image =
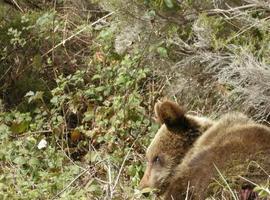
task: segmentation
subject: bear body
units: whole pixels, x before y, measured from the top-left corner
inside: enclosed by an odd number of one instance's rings
[[[245,182],[239,175],[246,177],[251,181],[257,183],[261,183],[267,179],[267,175],[262,170],[254,175],[248,170],[251,161],[260,162],[260,167],[266,170],[270,168],[270,153],[270,128],[256,123],[244,115],[239,113],[233,113],[227,114],[216,121],[211,120],[207,118],[188,115],[184,112],[183,108],[171,101],[165,101],[155,104],[155,113],[158,121],[162,124],[155,137],[147,149],[146,156],[148,162],[144,176],[140,184],[141,188],[150,187],[158,189],[161,197],[166,200],[196,199],[200,200],[212,195],[210,184],[224,173],[226,178],[235,179],[236,189],[239,189]]]

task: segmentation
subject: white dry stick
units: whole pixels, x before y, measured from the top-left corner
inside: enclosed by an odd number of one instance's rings
[[[23,10],[15,0],[12,0],[16,7],[22,12],[25,12]]]
[[[68,185],[55,195],[52,199],[53,200],[55,199],[65,191],[78,179],[89,170],[89,168],[83,171],[72,180]]]
[[[190,183],[189,181],[188,184],[186,194],[185,200],[188,200],[189,191]]]
[[[270,174],[258,163],[255,161],[251,161],[250,164],[254,163],[255,165],[256,163],[257,167],[259,167],[268,177],[269,178],[270,178]]]
[[[121,174],[124,167],[126,161],[130,153],[130,152],[132,149],[135,143],[139,137],[137,137],[131,146],[122,163],[118,174],[113,187],[111,193],[112,191],[112,195],[117,185]]]
[[[258,5],[256,4],[249,4],[245,5],[237,7],[232,8],[225,10],[227,9],[218,9],[220,8],[208,10],[208,13],[222,13],[226,12],[227,13],[239,10],[251,8],[258,7]]]
[[[108,194],[110,198],[111,199],[112,199],[113,193],[112,182],[111,167],[110,162],[108,165],[108,174],[109,178],[108,176],[109,180],[108,187],[108,193],[110,194]]]
[[[234,200],[239,200],[238,196],[236,195],[235,194],[232,190],[225,178],[215,164],[214,165],[214,166],[220,176],[226,185],[232,195]]]
[[[65,39],[61,42],[56,45],[51,49],[44,54],[43,53],[42,57],[48,54],[54,50],[55,49],[62,45],[66,44],[64,43],[70,40],[74,37],[78,35],[88,28],[93,26],[100,22],[106,18],[110,16],[116,12],[113,11],[94,22],[88,26],[86,26],[80,30],[73,34],[69,37]]]
[[[125,163],[129,155],[132,148],[133,147],[131,147],[125,157],[122,163],[118,174],[113,187],[113,192],[118,182],[123,169]]]

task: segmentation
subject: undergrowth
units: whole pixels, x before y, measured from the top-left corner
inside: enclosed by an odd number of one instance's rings
[[[6,15],[10,7],[1,5],[4,11],[0,28],[1,36],[1,45],[5,48],[1,50],[2,95],[0,120],[1,124],[0,183],[0,199],[51,199],[60,198],[64,199],[123,198],[130,198],[134,196],[134,189],[138,184],[143,172],[140,155],[144,152],[149,140],[145,135],[155,131],[157,127],[151,123],[151,108],[158,93],[155,89],[155,79],[151,74],[148,65],[141,66],[144,52],[138,49],[132,56],[130,54],[120,55],[116,54],[113,49],[113,42],[116,31],[109,23],[111,19],[105,11],[103,15],[105,21],[98,23],[99,18],[83,20],[78,14],[75,19],[69,19],[69,15],[75,14],[56,6],[53,10],[30,10],[22,15],[17,12],[14,16]],[[87,23],[97,23],[91,26]],[[127,192],[123,196],[122,191]],[[101,9],[97,7],[102,14]]]
[[[255,1],[243,1],[241,5],[234,1],[227,1],[232,6],[241,6],[237,9],[231,9],[224,1],[207,1],[203,4],[198,1],[178,1],[172,0],[138,1],[56,1],[52,2],[14,1],[6,1],[0,4],[0,93],[0,199],[153,199],[155,194],[144,197],[137,187],[144,170],[144,156],[146,148],[159,127],[152,121],[153,105],[162,96],[177,98],[194,110],[216,116],[226,110],[240,110],[250,114],[256,119],[269,121],[269,26],[269,6]],[[258,186],[257,190],[262,192],[269,191],[269,186]]]

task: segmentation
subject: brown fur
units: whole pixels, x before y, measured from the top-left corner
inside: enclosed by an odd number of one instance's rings
[[[270,169],[269,163],[270,143],[270,129],[254,122],[244,115],[237,113],[233,113],[225,115],[219,120],[215,122],[206,118],[202,118],[186,114],[182,108],[176,103],[170,101],[166,101],[161,103],[157,103],[155,107],[155,112],[159,121],[163,124],[150,145],[147,151],[146,155],[148,162],[147,168],[144,176],[141,181],[141,187],[152,187],[160,189],[160,193],[166,200],[173,199],[178,200],[185,199],[188,182],[193,194],[192,199],[203,199],[207,197],[208,193],[211,194],[211,189],[209,185],[214,178],[218,177],[217,168],[222,172],[231,177],[235,177],[246,170],[251,160],[260,160],[257,154],[261,156],[267,156],[267,161],[263,161],[262,166]],[[253,177],[247,172],[245,175],[255,181],[263,181],[265,174]],[[238,169],[235,165],[242,166]]]

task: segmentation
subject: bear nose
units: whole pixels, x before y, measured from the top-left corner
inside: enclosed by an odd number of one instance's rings
[[[149,187],[149,180],[148,182],[149,178],[149,175],[146,173],[145,173],[139,184],[139,189],[143,189],[147,187]]]

